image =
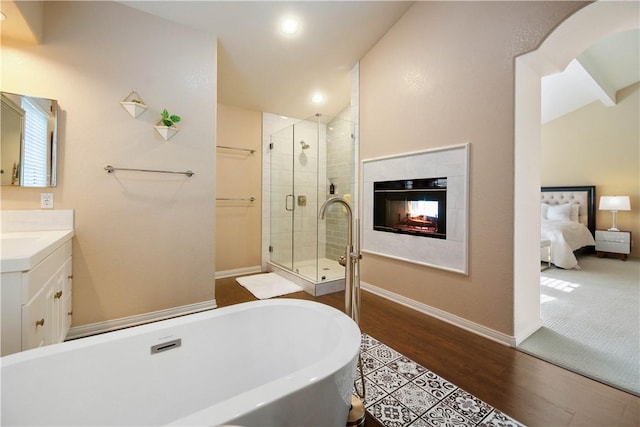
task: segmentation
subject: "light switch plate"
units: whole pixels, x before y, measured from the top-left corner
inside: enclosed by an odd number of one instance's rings
[[[41,208],[44,209],[52,209],[54,206],[54,197],[53,193],[41,193]]]

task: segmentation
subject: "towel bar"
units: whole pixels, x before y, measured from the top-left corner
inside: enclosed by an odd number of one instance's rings
[[[158,173],[179,174],[183,174],[191,178],[195,173],[193,171],[189,170],[183,172],[177,171],[155,170],[144,169],[132,168],[120,168],[114,167],[110,165],[106,165],[104,169],[109,173],[113,173],[113,172],[118,170],[125,171],[132,171],[143,172]]]
[[[255,201],[255,197],[252,196],[248,198],[216,198],[217,201],[248,201],[253,202]]]
[[[234,147],[228,146],[218,145],[215,147],[220,148],[234,150],[242,151],[246,151],[250,153],[251,154],[255,153],[256,150],[254,149],[250,149]]]

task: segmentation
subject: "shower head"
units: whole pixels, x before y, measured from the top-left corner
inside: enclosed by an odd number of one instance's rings
[[[305,143],[302,139],[300,142],[300,143],[302,147],[303,150],[308,149],[310,147],[309,144]]]

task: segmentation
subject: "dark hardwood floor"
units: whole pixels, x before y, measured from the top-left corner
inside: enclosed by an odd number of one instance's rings
[[[527,426],[640,426],[640,398],[566,370],[511,348],[502,345],[362,290],[362,302],[360,327],[363,332],[377,339],[456,385]],[[215,297],[218,307],[256,300],[254,296],[236,282],[234,278],[216,279]],[[344,310],[344,292],[315,297],[303,292],[298,292],[283,297],[313,300]],[[377,426],[376,422],[367,417],[367,426]]]

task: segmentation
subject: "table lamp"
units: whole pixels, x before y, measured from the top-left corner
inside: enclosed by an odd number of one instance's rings
[[[599,204],[599,210],[608,210],[612,212],[612,227],[607,230],[610,231],[620,231],[617,227],[616,221],[617,219],[617,211],[627,211],[631,210],[630,205],[630,200],[629,196],[601,196]]]

